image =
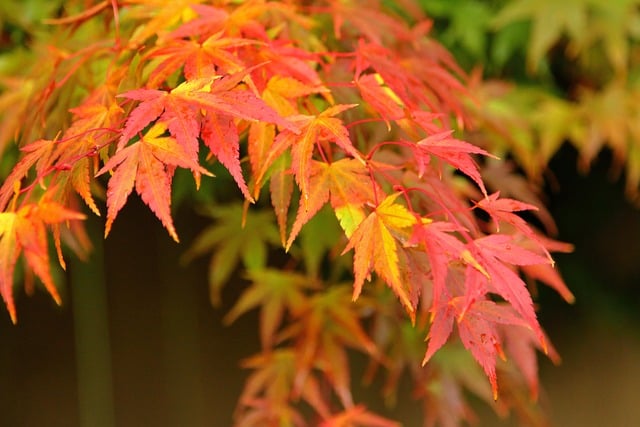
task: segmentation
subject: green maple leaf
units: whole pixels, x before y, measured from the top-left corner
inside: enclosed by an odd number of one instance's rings
[[[241,203],[222,206],[209,206],[205,214],[215,220],[214,224],[205,229],[196,239],[184,256],[187,261],[197,256],[212,252],[209,277],[210,295],[213,305],[220,305],[220,292],[240,261],[247,270],[257,270],[266,267],[269,245],[279,245],[280,239],[273,215],[270,211],[250,211],[244,212]]]
[[[568,35],[570,40],[575,44],[574,48],[580,48],[586,40],[588,33],[587,23],[588,19],[588,9],[593,0],[567,0],[563,1],[549,0],[517,0],[506,5],[494,19],[493,24],[497,29],[517,21],[530,19],[532,27],[527,58],[527,67],[532,71],[536,69],[542,59],[552,46],[564,35]]]
[[[267,348],[271,347],[274,341],[274,336],[284,317],[285,310],[291,313],[299,312],[304,306],[306,298],[304,291],[316,286],[310,278],[293,272],[271,269],[257,270],[247,272],[252,284],[242,295],[224,319],[226,323],[231,323],[248,311],[259,306],[261,307],[260,318],[260,335],[263,346]]]

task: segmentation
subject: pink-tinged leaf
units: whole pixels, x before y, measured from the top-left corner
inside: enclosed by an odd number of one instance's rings
[[[447,341],[453,330],[453,324],[456,312],[453,307],[448,304],[448,297],[446,301],[439,305],[434,307],[434,313],[427,337],[428,342],[426,352],[422,362],[424,366],[432,357]]]
[[[531,329],[526,321],[520,317],[510,305],[503,303],[499,303],[489,300],[478,300],[473,303],[472,308],[473,314],[478,318],[491,323],[497,323],[507,325],[521,326],[531,330]],[[462,298],[458,297],[456,301],[456,306],[458,310],[458,314],[461,314],[461,310],[463,310]]]
[[[318,142],[326,141],[335,143],[347,153],[364,162],[350,140],[348,131],[340,119],[332,117],[342,112],[354,107],[354,105],[337,105],[328,108],[317,116],[299,116],[290,118],[299,125],[299,134],[291,135],[290,131],[284,131],[277,138],[273,148],[274,152],[281,147],[291,146],[292,158],[292,169],[295,175],[296,181],[300,189],[303,202],[307,203],[309,197],[310,187],[309,183],[311,172],[312,159],[315,147]]]
[[[157,123],[149,129],[142,139],[116,152],[96,175],[100,175],[110,170],[114,171],[107,188],[107,219],[105,227],[105,237],[109,232],[118,212],[122,209],[135,184],[136,191],[161,221],[173,239],[179,241],[171,217],[171,184],[174,170],[176,166],[189,168],[198,176],[202,174],[211,175],[208,171],[200,167],[173,137],[164,136],[167,126],[163,123]]]
[[[499,231],[501,221],[510,224],[531,240],[538,243],[539,247],[551,262],[551,256],[542,239],[526,222],[523,218],[513,212],[517,212],[531,210],[538,210],[535,206],[512,199],[503,199],[499,198],[499,192],[496,192],[481,200],[477,205],[488,213],[495,223]]]
[[[507,263],[521,266],[528,265],[549,264],[549,259],[528,250],[518,245],[514,240],[513,236],[501,234],[493,234],[475,240],[475,244],[481,247],[486,251],[491,252],[492,255]]]
[[[507,327],[503,326],[500,328],[504,337],[505,347],[505,351],[510,361],[514,362],[524,377],[529,387],[532,400],[537,400],[539,388],[538,379],[538,366],[536,350],[544,350],[540,345],[539,341],[531,330],[517,327]],[[553,346],[548,339],[546,339],[548,356],[554,364],[560,364],[560,357]]]
[[[357,405],[351,407],[340,413],[333,415],[329,418],[324,420],[320,425],[320,427],[400,427],[400,424],[396,422],[372,413],[367,410],[362,405]]]
[[[239,156],[239,141],[238,130],[233,118],[231,116],[223,114],[207,115],[203,124],[202,135],[203,141],[220,162],[226,167],[236,182],[246,199],[252,202],[254,201],[245,182],[242,172]]]
[[[151,72],[147,83],[149,87],[156,87],[160,85],[171,75],[182,68],[185,80],[193,80],[218,74],[231,73],[237,72],[245,68],[240,57],[232,52],[236,48],[252,44],[258,44],[258,41],[225,36],[221,30],[202,41],[174,39],[168,41],[166,45],[160,47],[149,53],[148,58],[160,57],[165,59]]]
[[[417,224],[414,228],[410,244],[424,243],[429,258],[433,279],[433,307],[439,307],[442,301],[447,301],[445,284],[450,263],[455,260],[460,259],[465,245],[456,237],[450,233],[458,232],[464,229],[452,223],[438,221],[436,222],[425,222]],[[441,298],[445,296],[444,300]]]
[[[169,93],[157,90],[141,89],[129,91],[119,96],[142,101],[129,115],[118,144],[118,149],[123,148],[129,140],[141,132],[154,121],[162,122],[176,140],[190,159],[190,164],[197,164],[199,144],[197,139],[200,133],[200,112],[181,96],[189,85],[183,84],[174,89]]]
[[[498,394],[498,389],[496,369],[497,356],[502,354],[501,343],[495,326],[491,323],[475,315],[472,309],[467,312],[463,320],[458,322],[458,330],[461,341],[466,349],[470,351],[473,356],[483,368],[491,384],[494,400],[497,400]]]
[[[161,119],[167,126],[168,130],[193,161],[197,162],[198,157],[199,145],[198,137],[200,133],[200,126],[199,113],[193,108],[185,103],[179,102],[173,97],[167,97],[165,104],[165,109]]]
[[[354,81],[358,88],[363,99],[386,121],[389,128],[389,120],[396,120],[404,117],[404,111],[396,96],[391,91],[391,89],[385,87],[377,80],[375,75],[371,74],[367,74],[359,77]]]
[[[223,114],[250,121],[262,121],[275,124],[285,129],[296,131],[290,122],[286,120],[253,93],[247,90],[241,89],[238,85],[246,73],[237,73],[211,82],[211,79],[201,79],[189,82],[189,89],[180,95],[187,102],[193,105],[206,110],[211,114]]]
[[[123,148],[129,140],[130,140],[161,115],[164,110],[165,98],[169,95],[165,91],[145,89],[135,89],[119,95],[121,97],[137,100],[142,102],[136,106],[128,116],[126,123],[118,143],[118,148]]]
[[[124,148],[111,157],[104,166],[97,174],[98,175],[110,170],[115,169],[114,173],[109,180],[107,187],[107,217],[105,227],[105,238],[109,234],[112,224],[118,213],[125,204],[134,186],[138,168],[140,144],[139,142]]]
[[[136,177],[136,190],[143,200],[161,221],[173,239],[177,242],[179,241],[171,216],[171,188],[172,174],[167,169],[166,165],[157,159],[150,150],[143,146],[140,150],[138,166]]]
[[[206,37],[221,27],[229,17],[229,14],[223,9],[211,6],[199,4],[193,4],[189,7],[199,15],[199,17],[184,23],[178,28],[167,35],[166,39],[179,39],[193,37]]]
[[[545,263],[547,264],[531,265],[522,266],[521,268],[524,274],[528,277],[542,282],[555,290],[561,295],[563,299],[569,303],[575,302],[575,297],[569,289],[559,273],[552,265]]]
[[[489,275],[489,279],[480,283],[485,283],[489,291],[497,294],[504,298],[528,324],[538,337],[542,346],[545,346],[544,336],[535,313],[531,296],[525,284],[518,274],[512,268],[507,266],[499,258],[500,254],[496,254],[490,249],[486,249],[474,242],[468,245],[470,251],[478,262],[479,262]],[[468,289],[467,305],[472,303],[475,298],[474,289]]]
[[[415,151],[419,177],[423,175],[429,160],[429,155],[435,156],[443,160],[462,172],[472,179],[479,187],[486,196],[487,193],[479,171],[478,166],[470,154],[479,154],[492,157],[488,152],[474,145],[451,137],[452,131],[444,131],[427,137],[417,142]]]
[[[353,157],[362,161],[362,158],[360,154],[355,148],[349,136],[349,132],[340,119],[333,117],[345,111],[357,106],[357,104],[343,104],[341,105],[335,105],[328,108],[319,115],[316,120],[319,128],[319,137],[326,140],[334,142],[346,152]]]

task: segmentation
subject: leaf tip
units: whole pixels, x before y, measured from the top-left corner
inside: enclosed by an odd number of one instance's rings
[[[541,336],[540,338],[540,342],[543,353],[547,356],[549,356],[549,351],[548,346],[546,340],[544,336]]]
[[[17,315],[15,307],[13,303],[9,303],[7,307],[9,312],[10,317],[13,325],[16,325],[17,323]]]

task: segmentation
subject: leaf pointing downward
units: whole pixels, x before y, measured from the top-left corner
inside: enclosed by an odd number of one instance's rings
[[[107,219],[105,227],[105,237],[109,232],[113,222],[124,205],[135,185],[136,191],[161,221],[175,242],[179,240],[172,221],[170,208],[171,200],[171,183],[173,175],[173,167],[179,166],[191,169],[195,174],[202,173],[208,175],[212,175],[196,163],[176,141],[173,137],[162,136],[166,129],[166,124],[158,123],[148,130],[145,136],[139,141],[124,148],[111,157],[97,175],[100,175],[111,169],[116,169],[109,181],[107,191]]]
[[[311,190],[307,199],[301,198],[297,215],[290,235],[286,245],[288,251],[303,226],[330,200],[331,205],[345,233],[350,237],[353,231],[365,217],[364,204],[374,199],[373,194],[374,185],[367,174],[366,168],[356,159],[344,158],[329,164],[324,162],[312,161],[309,181]]]
[[[393,235],[408,233],[408,229],[416,223],[416,218],[403,206],[394,202],[400,193],[396,193],[389,196],[362,222],[354,232],[343,253],[355,248],[354,262],[355,282],[354,281],[353,300],[357,299],[361,292],[364,281],[369,275],[372,269],[389,285],[409,313],[413,313],[415,309],[411,303],[407,291],[401,282],[400,277],[398,252],[399,246],[398,238]]]

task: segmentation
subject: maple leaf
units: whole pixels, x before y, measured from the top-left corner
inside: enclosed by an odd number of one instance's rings
[[[479,187],[486,196],[487,193],[477,165],[470,154],[480,154],[492,157],[488,152],[474,145],[451,137],[452,131],[444,131],[439,133],[429,136],[417,142],[413,150],[416,156],[416,161],[418,164],[418,176],[420,177],[424,174],[426,167],[430,160],[430,155],[435,156],[445,161],[471,178]]]
[[[274,169],[270,177],[270,190],[271,202],[275,212],[278,224],[282,246],[286,246],[286,233],[289,207],[293,190],[293,177],[290,172],[287,159],[284,155],[274,165]]]
[[[349,288],[347,284],[340,283],[312,296],[302,310],[297,315],[287,334],[296,336],[296,370],[293,389],[294,396],[300,395],[305,386],[313,368],[321,370],[330,382],[334,391],[339,398],[343,406],[348,407],[354,406],[350,385],[350,376],[347,352],[348,347],[362,350],[375,359],[381,360],[382,356],[374,343],[365,332],[362,326],[359,313],[345,304],[349,299]]]
[[[481,200],[477,205],[488,213],[495,223],[498,231],[500,230],[500,222],[505,222],[511,225],[533,241],[538,243],[541,250],[546,254],[549,263],[553,264],[551,256],[545,245],[543,244],[542,237],[536,233],[526,222],[523,218],[514,213],[528,210],[537,211],[537,207],[533,205],[512,199],[499,197],[500,193],[496,192]]]
[[[261,170],[258,174],[257,180],[261,180],[271,165],[287,148],[291,147],[292,159],[292,169],[301,192],[304,203],[308,203],[310,188],[310,180],[312,160],[314,148],[318,142],[325,141],[334,142],[347,153],[363,162],[362,158],[358,152],[353,146],[348,133],[341,120],[334,116],[356,105],[336,105],[328,108],[316,116],[297,116],[288,118],[297,124],[296,130],[284,129],[275,139],[274,143],[263,164]]]
[[[155,35],[161,35],[166,29],[182,22],[195,18],[195,13],[193,9],[194,4],[200,3],[204,0],[178,0],[166,3],[164,0],[128,0],[134,5],[140,5],[137,7],[133,6],[130,12],[133,19],[138,18],[142,20],[142,24],[138,26],[128,42],[134,46],[143,45],[146,40]]]
[[[148,87],[158,87],[172,74],[181,68],[186,80],[193,80],[217,74],[229,74],[241,71],[246,68],[241,59],[231,52],[238,47],[259,43],[254,40],[227,37],[221,32],[217,32],[201,42],[193,40],[172,40],[166,45],[158,48],[149,53],[149,58],[165,57],[151,73],[147,82]]]
[[[539,264],[537,265],[530,265],[522,266],[521,268],[523,272],[527,277],[541,281],[559,293],[566,302],[571,303],[575,302],[575,297],[569,289],[559,273],[551,264]]]
[[[0,212],[0,292],[9,311],[12,320],[15,324],[17,320],[13,295],[13,275],[16,263],[21,253],[23,254],[28,266],[42,282],[57,304],[62,304],[51,275],[49,254],[47,242],[46,227],[73,220],[80,220],[86,218],[83,214],[69,210],[56,203],[43,199],[37,204],[27,204],[15,212]],[[56,248],[60,246],[58,234],[56,240]]]
[[[273,156],[272,146],[275,139],[276,131],[274,124],[262,122],[255,122],[250,124],[248,139],[248,153],[249,161],[253,178],[254,187],[253,198],[257,199],[265,179],[267,176],[268,169],[263,166],[269,161],[270,165],[274,163],[277,157],[281,155],[285,150],[281,150],[276,156]]]
[[[495,324],[523,326],[527,328],[527,323],[508,306],[500,305],[488,300],[477,300],[469,307],[464,296],[456,296],[437,307],[436,312],[429,330],[427,350],[423,360],[423,365],[427,363],[435,353],[439,349],[446,343],[453,330],[454,320],[456,322],[460,339],[465,348],[470,351],[473,356],[482,367],[490,381],[492,388],[494,400],[498,397],[498,389],[496,367],[496,360],[498,356],[505,358],[502,349],[502,341]]]
[[[252,309],[261,306],[260,317],[260,335],[262,344],[265,349],[273,346],[275,332],[282,322],[286,310],[294,314],[300,311],[306,298],[304,291],[315,287],[308,277],[290,272],[268,269],[255,269],[248,272],[248,277],[252,284],[241,296],[225,317],[224,322],[231,323],[243,314]]]
[[[378,74],[367,74],[356,77],[355,83],[362,97],[387,123],[387,127],[390,128],[389,120],[395,120],[404,117],[404,112],[402,103],[389,87],[383,86],[381,81],[382,77]]]
[[[414,227],[409,244],[423,243],[429,258],[433,280],[433,295],[432,306],[439,307],[442,299],[447,300],[448,298],[446,287],[446,281],[450,263],[455,260],[461,259],[464,249],[464,243],[451,233],[456,232],[464,231],[463,228],[455,224],[442,221],[423,221]]]
[[[358,4],[352,4],[349,2],[339,2],[335,1],[331,3],[331,14],[334,20],[334,31],[337,39],[342,38],[342,28],[345,27],[351,31],[355,30],[370,40],[381,45],[383,37],[394,37],[401,38],[409,31],[405,23],[381,11],[376,8],[362,7]],[[350,25],[344,25],[347,21]]]
[[[18,161],[4,181],[0,190],[0,208],[5,209],[10,200],[15,196],[16,188],[21,188],[21,181],[35,165],[36,176],[41,177],[50,166],[55,145],[55,140],[39,139],[21,148],[25,155]]]
[[[543,223],[545,229],[551,235],[556,235],[558,231],[550,212],[545,208],[536,188],[523,176],[515,171],[515,164],[509,162],[499,161],[489,161],[483,166],[482,175],[484,181],[501,195],[515,198],[520,201],[538,208],[530,211]],[[551,117],[555,117],[555,114],[550,114]],[[549,115],[547,111],[544,115]],[[566,116],[563,121],[567,121]]]
[[[589,5],[593,0],[583,0],[563,2],[559,2],[552,0],[519,0],[505,5],[494,18],[493,25],[499,28],[515,21],[525,19],[530,17],[532,22],[532,30],[527,56],[527,65],[530,71],[535,71],[540,61],[555,42],[559,40],[566,32],[576,44],[573,49],[579,48],[589,33],[587,28]]]
[[[374,185],[369,176],[367,170],[361,162],[355,159],[344,158],[329,164],[324,162],[312,161],[309,185],[311,192],[306,199],[301,198],[296,218],[286,245],[288,251],[301,229],[329,200],[337,218],[346,234],[350,237],[355,229],[365,217],[363,205],[374,200]]]
[[[394,95],[410,111],[427,109],[438,112],[456,111],[459,122],[463,122],[462,108],[459,100],[465,89],[458,79],[448,70],[451,69],[459,74],[464,75],[446,50],[432,40],[427,39],[423,33],[425,25],[416,25],[416,30],[402,36],[413,45],[416,54],[404,57],[400,51],[390,49],[378,43],[368,43],[362,39],[358,43],[354,64],[355,68],[355,80],[356,82],[364,71],[371,68],[377,73]]]
[[[146,89],[139,89],[127,92],[119,96],[142,101],[130,114],[119,142],[120,148],[135,135],[156,119],[166,123],[170,132],[195,163],[199,146],[197,137],[201,134],[204,142],[233,176],[242,192],[248,200],[253,200],[244,181],[240,165],[239,154],[238,131],[233,119],[238,118],[252,121],[257,120],[274,123],[292,130],[291,124],[283,119],[259,98],[251,92],[236,88],[246,75],[246,71],[217,79],[205,78],[182,83],[170,92]],[[201,119],[200,109],[207,111],[204,120]]]
[[[28,111],[30,105],[29,100],[33,94],[37,87],[34,80],[22,77],[10,78],[3,76],[0,82],[2,86],[2,91],[0,94],[0,118],[3,118],[0,122],[0,155],[4,152],[8,144],[18,132],[21,123],[23,123]]]
[[[367,427],[400,427],[399,423],[377,415],[369,411],[364,407],[360,405],[356,405],[351,407],[340,413],[332,416],[328,419],[323,420],[320,426],[323,427],[356,427],[360,426]]]
[[[179,240],[172,220],[170,208],[171,200],[171,185],[174,167],[178,166],[191,169],[195,173],[211,174],[207,171],[200,167],[184,149],[173,137],[162,136],[166,130],[166,123],[157,123],[149,129],[140,140],[116,152],[97,173],[98,176],[110,170],[115,170],[108,183],[107,194],[107,219],[105,227],[105,237],[109,234],[113,221],[126,202],[135,185],[136,191],[161,221],[175,242]]]
[[[524,282],[509,264],[514,265],[533,265],[550,263],[546,258],[535,253],[518,246],[513,240],[512,236],[496,234],[477,239],[467,245],[474,258],[482,267],[482,272],[476,267],[468,269],[467,282],[467,304],[472,304],[478,294],[482,294],[488,291],[496,293],[505,299],[527,323],[530,328],[535,332],[543,348],[546,344],[543,332],[538,322],[533,306],[533,302]]]
[[[395,193],[385,198],[365,220],[356,228],[342,254],[355,249],[354,262],[354,268],[355,278],[353,292],[353,300],[357,299],[361,292],[364,281],[369,276],[372,269],[389,285],[409,314],[414,313],[415,308],[411,303],[407,290],[400,279],[398,251],[400,250],[402,243],[397,236],[406,235],[408,240],[408,229],[416,224],[416,217],[403,206],[394,202],[401,193]]]
[[[278,112],[281,116],[285,117],[294,115],[298,112],[297,103],[300,98],[316,93],[329,94],[330,92],[326,87],[316,84],[312,85],[303,82],[293,77],[288,76],[274,75],[269,80],[261,96],[264,101]]]
[[[514,327],[506,327],[509,325],[500,325],[501,332],[504,337],[505,347],[505,352],[518,368],[527,382],[532,400],[537,400],[539,391],[538,374],[538,366],[536,354],[536,349],[546,351],[540,345],[540,343],[535,334],[530,328]],[[550,343],[548,339],[546,339],[547,346],[546,353],[554,364],[560,364],[560,357],[555,349]]]
[[[412,110],[419,109],[415,99],[411,94],[410,88],[414,88],[423,87],[417,77],[409,73],[402,67],[397,67],[400,62],[398,57],[390,50],[377,43],[367,43],[363,40],[361,40],[356,51],[357,55],[355,62],[355,81],[359,80],[361,74],[371,66],[390,89],[402,102],[406,107]]]
[[[275,422],[299,426],[303,425],[301,416],[289,404],[291,390],[296,364],[296,353],[290,348],[279,348],[266,353],[261,353],[246,359],[241,362],[242,367],[254,369],[247,379],[242,393],[239,399],[240,405],[246,407],[236,415],[236,425],[249,427],[257,425],[271,425]]]
[[[216,306],[220,304],[220,292],[240,260],[248,271],[265,269],[267,262],[268,244],[277,245],[279,241],[278,232],[274,226],[273,215],[268,211],[257,211],[249,210],[245,213],[241,204],[231,204],[226,206],[209,207],[204,213],[217,222],[208,227],[196,238],[182,259],[186,261],[214,250],[210,263],[209,274],[210,296],[212,303]]]
[[[136,89],[123,93],[117,96],[135,100],[140,102],[129,114],[118,143],[119,150],[123,147],[136,135],[157,119],[164,122],[173,136],[193,160],[197,160],[198,146],[197,138],[200,132],[199,112],[182,97],[188,89],[189,83],[183,83],[169,92],[151,89]]]

